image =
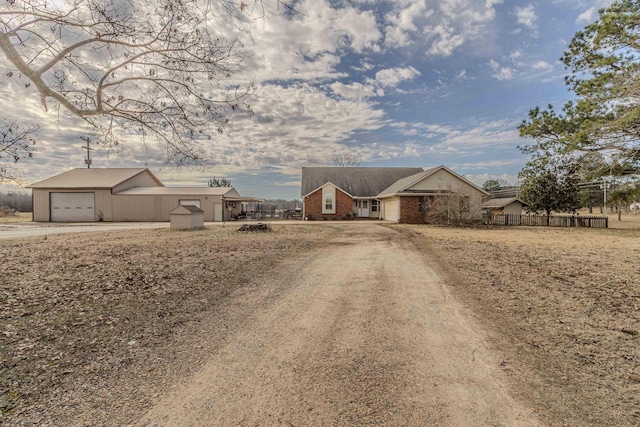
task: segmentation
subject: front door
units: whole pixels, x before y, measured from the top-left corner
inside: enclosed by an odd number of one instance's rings
[[[357,200],[356,202],[356,206],[358,217],[369,217],[369,201],[367,200]]]

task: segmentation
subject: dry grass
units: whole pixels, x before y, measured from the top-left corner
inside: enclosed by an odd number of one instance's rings
[[[200,352],[196,345],[187,345],[203,316],[223,312],[224,303],[230,294],[240,290],[257,277],[269,276],[283,259],[308,250],[333,229],[319,226],[312,235],[299,226],[275,227],[270,233],[237,233],[235,227],[215,227],[200,231],[140,230],[92,234],[56,235],[41,239],[0,241],[0,398],[0,425],[63,425],[73,418],[76,425],[110,425],[109,417],[116,417],[125,424],[133,420],[143,404],[152,398],[149,386],[171,378],[173,370],[187,372]]]
[[[456,297],[465,302],[493,334],[496,348],[507,356],[502,366],[521,387],[523,398],[533,402],[550,425],[640,425],[640,230],[574,229],[531,227],[480,229],[441,228],[422,226],[397,226],[399,230],[408,234],[425,251],[440,261],[440,273],[446,277]]]
[[[19,212],[18,214],[12,215],[0,216],[0,224],[9,223],[31,222],[32,220],[32,213],[30,212]]]
[[[621,221],[618,220],[618,214],[612,214],[608,215],[609,221],[609,228],[616,229],[640,229],[640,212],[635,214],[623,214],[621,217]]]

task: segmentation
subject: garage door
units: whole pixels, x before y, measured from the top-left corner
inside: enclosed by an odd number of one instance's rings
[[[383,200],[384,206],[384,219],[392,221],[399,221],[400,211],[400,201],[396,198],[397,199]]]
[[[76,222],[95,221],[95,193],[77,193],[61,192],[55,193],[50,193],[51,219],[52,222]]]

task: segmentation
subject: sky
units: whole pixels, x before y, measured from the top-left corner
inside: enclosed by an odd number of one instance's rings
[[[612,0],[394,0],[302,0],[294,2],[295,14],[269,3],[263,18],[238,19],[223,15],[211,25],[223,37],[239,39],[249,54],[238,82],[254,81],[257,91],[250,100],[254,113],[232,113],[227,131],[205,142],[209,161],[208,167],[173,169],[163,163],[163,146],[130,138],[114,151],[99,147],[92,151],[92,167],[148,167],[167,186],[206,186],[210,177],[226,177],[242,195],[266,198],[299,198],[301,166],[332,166],[334,154],[356,153],[365,167],[431,167],[443,164],[479,185],[489,179],[501,179],[517,185],[517,175],[528,159],[517,147],[530,142],[519,137],[517,128],[531,108],[552,104],[559,107],[574,96],[563,82],[566,71],[560,59],[574,34],[598,18],[597,10],[610,4]],[[16,79],[0,79],[0,114],[7,118],[25,117],[40,120],[42,128],[33,158],[15,165],[25,185],[77,167],[84,167],[83,131],[76,121],[54,109],[45,112],[35,91],[16,88]],[[1,77],[13,68],[0,56]]]

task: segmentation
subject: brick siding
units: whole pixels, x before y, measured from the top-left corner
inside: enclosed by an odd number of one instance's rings
[[[336,214],[323,214],[322,211],[323,202],[322,197],[322,187],[316,191],[308,196],[304,200],[304,210],[305,216],[311,215],[313,219],[322,219],[320,218],[340,220],[347,219],[348,215],[351,215],[353,211],[353,199],[343,192],[336,188]]]
[[[426,222],[426,216],[424,212],[420,212],[419,205],[420,197],[406,196],[408,197],[400,197],[400,214],[399,223],[421,224]]]

